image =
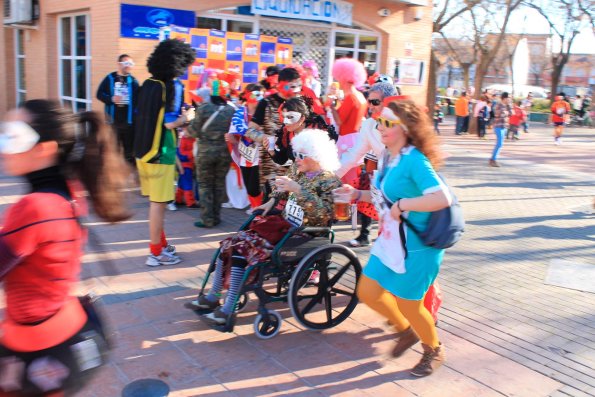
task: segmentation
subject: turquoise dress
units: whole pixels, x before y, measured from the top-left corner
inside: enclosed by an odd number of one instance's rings
[[[444,250],[425,246],[414,232],[407,228],[406,235],[408,256],[405,260],[405,273],[401,274],[396,273],[382,263],[378,257],[371,255],[369,260],[363,272],[366,276],[376,281],[386,290],[400,298],[408,300],[421,300],[438,275],[440,265],[443,258]],[[413,146],[409,146],[401,150],[400,154],[386,166],[386,173],[380,184],[377,177],[374,181],[374,185],[382,190],[385,196],[393,203],[402,198],[413,198],[445,189],[444,185],[432,167],[426,156]],[[409,211],[404,214],[413,225],[419,230],[425,230],[429,221],[430,213]]]

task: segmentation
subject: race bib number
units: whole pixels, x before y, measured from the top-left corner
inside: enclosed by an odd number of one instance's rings
[[[296,227],[300,227],[303,222],[304,214],[303,210],[297,203],[293,197],[287,201],[284,211],[284,218],[291,224]]]
[[[238,150],[241,156],[247,161],[251,163],[254,163],[258,157],[259,153],[258,146],[254,145],[245,145],[241,140],[238,146]]]
[[[557,112],[558,115],[564,115],[566,111],[567,110],[563,107],[558,107]]]

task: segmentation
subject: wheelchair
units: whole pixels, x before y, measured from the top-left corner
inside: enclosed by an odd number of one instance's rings
[[[308,330],[324,330],[338,325],[351,315],[357,304],[356,288],[362,269],[357,255],[350,249],[342,245],[334,244],[334,233],[330,227],[300,227],[291,230],[276,244],[268,261],[247,266],[238,297],[234,305],[235,309],[225,325],[213,325],[217,329],[224,332],[233,332],[237,313],[242,312],[248,303],[250,292],[258,298],[258,313],[254,321],[254,331],[260,339],[270,339],[279,333],[283,320],[279,313],[265,307],[272,302],[287,302],[294,318]],[[213,256],[199,292],[199,296],[203,295],[209,279],[215,268],[220,249],[218,249]],[[246,230],[256,215],[253,214],[238,230]],[[315,270],[319,272],[319,282],[311,282],[311,276]],[[207,313],[207,310],[194,310],[199,314]],[[256,271],[257,277],[249,276]]]

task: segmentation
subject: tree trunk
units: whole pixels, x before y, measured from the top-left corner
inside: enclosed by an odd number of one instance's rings
[[[476,99],[480,97],[482,92],[483,81],[488,69],[489,64],[488,53],[481,53],[481,57],[479,62],[476,67],[475,76],[475,85],[474,83],[475,92],[474,96]],[[477,132],[477,121],[475,117],[470,117],[469,128],[469,132]]]
[[[439,69],[438,65],[438,61],[435,55],[434,49],[431,51],[430,64],[428,78],[427,94],[426,101],[426,105],[430,111],[434,108],[434,105],[436,101],[437,79],[437,74]]]
[[[465,91],[468,91],[470,80],[470,70],[471,64],[467,63],[462,63],[461,66],[463,70],[463,74],[464,88]]]

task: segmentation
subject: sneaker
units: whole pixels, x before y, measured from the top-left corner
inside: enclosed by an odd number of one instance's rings
[[[166,208],[171,211],[177,211],[177,208],[174,202],[171,202],[167,204]]]
[[[500,167],[499,163],[497,161],[493,160],[489,160],[489,166],[494,167]]]
[[[217,309],[216,309],[212,312],[205,315],[205,319],[206,318],[213,322],[217,325],[223,325],[227,323],[229,316],[229,315],[225,313],[219,308]]]
[[[185,303],[184,306],[185,307],[192,310],[210,310],[212,311],[218,308],[220,304],[219,300],[215,301],[210,301],[206,295],[201,295],[195,300],[190,301]]]
[[[423,351],[424,349],[423,355],[419,363],[410,371],[411,375],[418,377],[424,377],[430,375],[437,369],[442,365],[445,360],[445,356],[441,342],[439,346],[434,349],[427,345],[422,343]]]
[[[174,245],[168,244],[167,246],[163,248],[162,253],[165,252],[165,254],[169,256],[173,256],[176,255],[176,248]]]
[[[370,244],[369,239],[360,235],[355,239],[353,239],[349,241],[349,245],[352,247],[356,247],[369,246]]]
[[[319,283],[320,281],[320,272],[317,270],[313,270],[307,282],[309,284],[313,284],[315,285]]]
[[[411,327],[407,328],[407,329],[396,334],[397,342],[392,352],[392,356],[396,358],[401,356],[406,350],[410,348],[418,342],[419,338],[416,334]]]
[[[181,262],[180,258],[174,255],[168,255],[163,251],[160,256],[149,255],[146,261],[146,265],[152,267],[157,267],[162,265],[164,266],[177,264]]]
[[[224,203],[220,206],[223,208],[229,209],[233,209],[234,207],[232,203],[228,202]]]

